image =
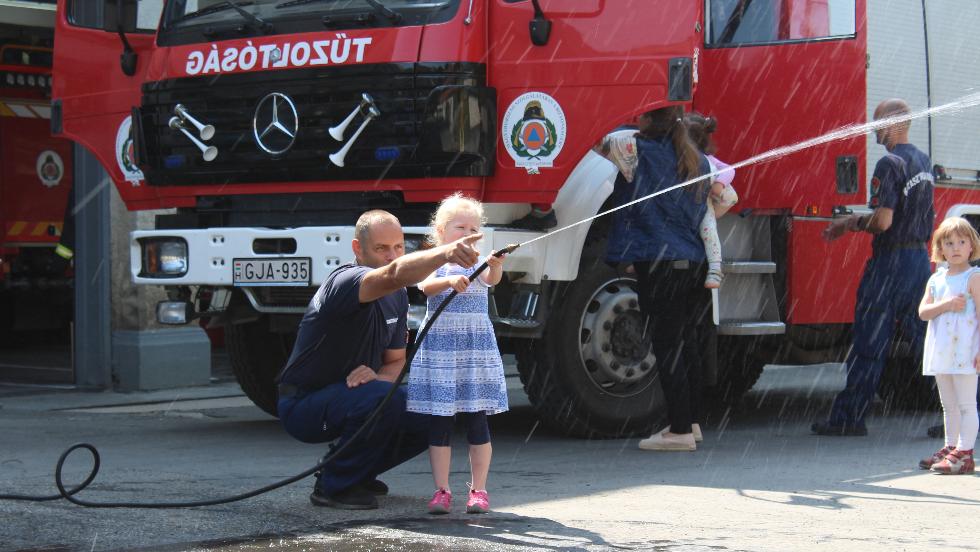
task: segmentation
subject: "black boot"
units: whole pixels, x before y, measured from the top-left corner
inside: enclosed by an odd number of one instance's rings
[[[532,209],[532,211],[527,215],[510,223],[508,227],[538,231],[543,231],[557,226],[557,218],[553,209],[545,213]]]
[[[377,509],[379,506],[374,494],[359,485],[355,485],[346,489],[328,495],[321,490],[319,486],[315,486],[313,491],[310,496],[311,503],[316,506],[330,507],[339,509],[354,510],[358,510]]]

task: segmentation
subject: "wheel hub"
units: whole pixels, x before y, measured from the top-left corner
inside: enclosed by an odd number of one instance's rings
[[[624,397],[637,394],[651,384],[655,373],[655,358],[650,349],[648,336],[643,335],[646,329],[645,317],[639,312],[634,280],[626,278],[617,278],[600,286],[587,304],[581,319],[579,349],[584,369],[593,383],[605,392]]]

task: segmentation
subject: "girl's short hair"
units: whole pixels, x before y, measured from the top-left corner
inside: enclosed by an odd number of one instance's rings
[[[700,151],[708,155],[713,155],[717,149],[711,136],[717,128],[717,120],[713,117],[709,116],[705,116],[698,112],[691,112],[684,116],[691,139]]]
[[[951,217],[944,220],[939,226],[933,234],[931,250],[931,260],[934,262],[946,262],[941,250],[942,242],[952,235],[956,234],[967,238],[970,242],[972,250],[970,256],[970,261],[975,261],[980,259],[980,236],[974,227],[965,219],[961,217]]]
[[[459,213],[464,212],[475,215],[479,220],[481,225],[485,224],[483,206],[481,202],[463,195],[461,192],[456,192],[441,201],[431,220],[429,234],[427,238],[430,243],[434,245],[439,244],[439,234],[452,219]]]

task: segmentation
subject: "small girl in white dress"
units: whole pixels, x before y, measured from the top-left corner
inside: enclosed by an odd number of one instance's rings
[[[973,474],[975,470],[973,451],[978,432],[978,415],[976,398],[980,360],[980,328],[977,308],[980,303],[980,269],[971,266],[969,262],[980,259],[980,236],[968,221],[959,217],[951,217],[942,222],[933,235],[932,244],[932,261],[938,263],[945,262],[947,266],[938,268],[929,281],[919,308],[920,318],[929,322],[924,345],[923,375],[935,376],[944,414],[945,446],[931,456],[919,462],[920,467],[945,474]]]
[[[449,514],[452,498],[449,482],[451,453],[450,442],[454,419],[458,414],[466,423],[472,481],[466,507],[467,513],[485,513],[490,509],[486,485],[492,452],[487,416],[507,411],[508,403],[503,367],[488,309],[488,289],[501,281],[503,258],[491,256],[486,259],[488,268],[476,278],[471,278],[476,268],[467,269],[454,264],[444,265],[417,286],[427,297],[426,321],[454,289],[458,294],[432,326],[430,332],[420,345],[411,367],[407,392],[407,411],[430,415],[429,454],[436,490],[428,506],[429,512],[435,514]],[[480,232],[483,221],[483,209],[480,202],[456,193],[442,201],[433,218],[431,236],[436,244],[441,245]]]

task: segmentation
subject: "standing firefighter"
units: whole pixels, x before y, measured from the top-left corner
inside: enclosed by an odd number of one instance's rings
[[[918,302],[930,274],[929,257],[925,247],[934,224],[933,183],[930,158],[909,142],[910,120],[901,120],[876,131],[877,142],[889,151],[876,165],[871,184],[871,214],[835,219],[824,231],[825,240],[835,240],[847,232],[868,232],[874,234],[871,257],[867,262],[857,294],[854,327],[854,343],[846,360],[847,376],[846,387],[836,397],[828,420],[812,424],[812,432],[821,435],[867,435],[865,420],[879,383],[889,346],[898,324],[903,324],[904,335],[912,341],[916,357],[920,357],[925,324],[917,316]],[[875,120],[906,115],[911,111],[906,101],[891,98],[880,103],[873,114]]]

